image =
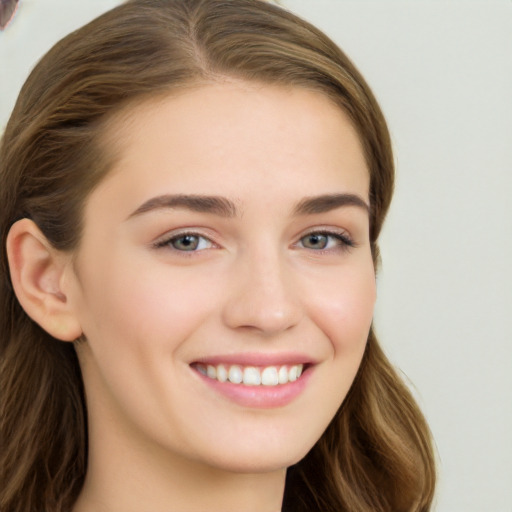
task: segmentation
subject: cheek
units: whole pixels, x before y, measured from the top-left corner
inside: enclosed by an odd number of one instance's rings
[[[369,264],[358,268],[353,266],[349,269],[341,269],[329,279],[325,279],[322,286],[318,286],[309,295],[308,307],[310,319],[321,332],[325,341],[325,360],[319,367],[316,376],[322,399],[312,399],[312,407],[309,413],[317,419],[312,438],[312,444],[319,438],[338,410],[346,397],[357,373],[364,353],[372,320],[376,293],[373,265]]]
[[[204,282],[196,276],[192,278],[185,273],[174,272],[164,267],[161,272],[111,272],[110,277],[96,281],[100,286],[90,290],[90,296],[86,302],[94,307],[91,318],[95,324],[93,328],[99,336],[99,340],[107,340],[111,343],[120,344],[126,347],[130,345],[137,346],[141,350],[149,349],[154,350],[161,344],[163,350],[173,350],[204,320],[214,303],[214,297],[204,292]]]
[[[376,296],[376,286],[373,267],[368,265],[358,269],[349,269],[340,272],[336,277],[325,282],[324,286],[318,288],[311,301],[310,309],[313,320],[327,336],[331,343],[334,355],[347,355],[351,353],[362,354],[372,321]]]
[[[204,280],[196,271],[196,280],[185,272],[173,272],[171,267],[154,265],[152,271],[142,269],[125,258],[124,264],[106,270],[109,265],[104,265],[102,271],[88,276],[88,285],[83,301],[84,332],[88,340],[89,351],[84,352],[81,360],[84,376],[92,402],[96,404],[96,417],[110,416],[109,409],[120,406],[122,422],[127,418],[144,430],[159,436],[158,429],[177,428],[172,408],[186,411],[187,404],[179,392],[181,371],[180,354],[191,335],[209,318],[215,303],[213,295],[204,293]]]

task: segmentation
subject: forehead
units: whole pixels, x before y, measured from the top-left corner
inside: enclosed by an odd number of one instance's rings
[[[228,82],[211,84],[184,90],[164,97],[148,100],[127,108],[108,125],[107,136],[119,157],[106,182],[114,180],[125,189],[132,182],[137,183],[135,193],[141,201],[150,196],[165,193],[197,193],[225,195],[243,199],[244,195],[278,188],[284,197],[287,191],[308,195],[308,190],[317,193],[332,193],[334,188],[341,192],[354,192],[368,198],[369,176],[359,138],[347,115],[325,94],[305,88],[255,84],[244,82]]]

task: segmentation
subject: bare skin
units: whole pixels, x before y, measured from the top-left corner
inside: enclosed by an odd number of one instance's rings
[[[89,420],[89,464],[85,486],[73,512],[221,512],[278,512],[281,508],[286,468],[300,460],[318,440],[347,394],[362,359],[375,301],[375,280],[368,234],[368,172],[357,135],[344,113],[320,93],[301,89],[228,82],[208,85],[134,107],[123,124],[110,127],[123,157],[86,202],[84,235],[74,262],[57,254],[44,286],[63,301],[58,313],[47,312],[38,321],[58,337],[71,340],[82,332],[87,341],[77,345],[87,396]],[[285,366],[288,383],[270,385],[221,382],[219,366],[257,369],[250,374],[272,375]],[[30,262],[29,245],[43,242],[32,226],[20,223],[10,237],[16,266]]]

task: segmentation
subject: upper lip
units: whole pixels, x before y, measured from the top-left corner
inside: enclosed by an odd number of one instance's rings
[[[218,365],[221,364],[248,366],[259,366],[263,367],[272,366],[304,364],[315,364],[315,360],[309,356],[303,354],[291,353],[246,353],[208,356],[195,359],[192,364]]]

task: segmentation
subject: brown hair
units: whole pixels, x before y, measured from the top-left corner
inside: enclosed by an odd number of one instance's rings
[[[282,9],[258,0],[132,0],[110,11],[56,44],[35,68],[24,85],[6,129],[0,149],[0,228],[2,239],[0,290],[1,411],[0,422],[2,444],[0,508],[3,512],[69,512],[80,491],[86,471],[87,443],[85,404],[80,371],[73,345],[55,340],[27,316],[16,299],[10,280],[5,247],[8,230],[16,220],[31,217],[54,247],[68,251],[76,249],[80,239],[82,210],[85,200],[111,167],[114,157],[101,142],[108,118],[133,102],[222,77],[303,87],[320,91],[333,99],[350,117],[363,145],[370,174],[370,237],[375,264],[378,260],[377,239],[392,196],[394,169],[389,135],[382,113],[363,78],[340,49],[317,29]],[[372,330],[359,372],[346,400],[319,441],[305,458],[288,470],[283,509],[291,512],[310,511],[390,512],[428,510],[433,499],[435,471],[431,437],[425,421],[412,396],[382,352]]]

